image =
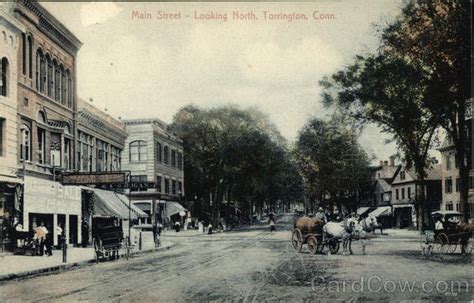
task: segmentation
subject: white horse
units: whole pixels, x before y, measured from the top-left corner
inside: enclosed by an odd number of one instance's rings
[[[365,218],[360,220],[359,223],[364,232],[370,232],[375,233],[375,230],[378,226],[377,218],[374,216],[369,215],[369,216]]]
[[[341,240],[343,244],[343,255],[346,255],[348,250],[352,255],[351,244],[352,238],[352,234],[358,224],[357,219],[352,217],[346,219],[342,222],[330,222],[326,223],[323,227],[323,232],[325,239],[329,239],[333,241],[337,241]]]

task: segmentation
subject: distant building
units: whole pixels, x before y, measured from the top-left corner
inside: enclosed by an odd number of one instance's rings
[[[172,216],[176,216],[184,209],[179,203],[184,195],[183,141],[173,133],[169,132],[166,124],[158,119],[136,119],[124,121],[128,135],[125,146],[122,162],[122,169],[131,171],[132,181],[139,186],[131,189],[129,193],[134,204],[151,216],[149,223],[168,221]]]
[[[417,218],[417,208],[415,204],[415,200],[417,191],[422,190],[420,187],[419,181],[413,168],[409,169],[402,167],[397,173],[391,185],[392,189],[392,200],[391,204],[393,208],[393,214],[396,227],[400,228],[411,227],[416,227]],[[431,168],[426,170],[425,185],[424,191],[425,191],[426,202],[425,206],[426,214],[439,209],[442,197],[441,192],[441,187],[440,164],[433,164]]]

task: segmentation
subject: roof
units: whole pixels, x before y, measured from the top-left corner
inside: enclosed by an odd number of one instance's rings
[[[389,183],[386,180],[382,179],[378,179],[377,182],[380,186],[382,188],[383,192],[387,192],[391,191],[391,187]]]
[[[433,165],[428,169],[425,170],[425,181],[440,180],[441,180],[441,176],[440,172],[441,170],[441,166],[440,164],[437,164]],[[411,170],[407,170],[407,173],[410,174],[411,178],[414,180],[418,180],[417,175],[414,168],[409,169]]]

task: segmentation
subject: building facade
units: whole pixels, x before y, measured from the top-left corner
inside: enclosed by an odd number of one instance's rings
[[[421,190],[419,181],[414,170],[403,167],[397,173],[391,185],[392,187],[392,204],[395,223],[397,228],[416,227],[417,219],[416,195],[417,191],[424,190],[426,202],[425,207],[426,214],[439,209],[442,200],[441,189],[441,181],[440,170],[441,168],[439,164],[433,164],[431,168],[426,170],[425,184],[425,188]]]
[[[183,141],[173,133],[169,132],[166,124],[158,119],[136,119],[124,121],[128,135],[125,145],[122,161],[123,170],[131,172],[132,182],[140,185],[138,187],[130,189],[129,194],[134,204],[150,215],[149,223],[153,223],[157,221],[166,221],[172,215],[169,210],[174,209],[167,206],[175,205],[179,207],[176,203],[182,200],[184,193]]]
[[[25,30],[24,26],[15,19],[13,15],[13,6],[7,2],[1,2],[0,7],[0,73],[1,77],[0,86],[0,242],[10,247],[12,240],[11,227],[17,222],[20,209],[19,201],[21,194],[21,187],[22,179],[18,178],[17,147],[17,133],[18,129],[17,104],[17,82],[18,58],[17,54],[19,50],[21,33]]]
[[[17,87],[17,164],[20,168],[19,173],[24,180],[23,187],[24,194],[21,203],[21,217],[19,221],[20,226],[15,229],[19,231],[30,231],[41,223],[45,224],[57,244],[56,226],[62,226],[66,231],[66,238],[69,243],[76,244],[80,238],[81,215],[80,210],[80,198],[77,194],[78,188],[65,187],[54,181],[60,172],[74,172],[75,136],[77,125],[76,83],[76,59],[81,43],[67,28],[37,2],[24,0],[8,3],[15,18],[23,27],[19,37],[19,46],[16,54],[18,63],[16,67],[17,79],[16,83]],[[67,202],[63,198],[68,197]]]

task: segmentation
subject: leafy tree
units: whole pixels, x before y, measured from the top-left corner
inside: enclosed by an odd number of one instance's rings
[[[337,105],[344,113],[353,117],[362,122],[374,122],[380,126],[384,132],[391,133],[405,155],[408,167],[414,166],[420,184],[419,188],[425,188],[425,170],[430,164],[428,152],[431,146],[432,139],[437,127],[437,117],[423,105],[426,101],[425,96],[426,85],[423,78],[415,67],[400,58],[393,58],[383,54],[374,56],[357,56],[354,64],[349,66],[329,77],[325,77],[320,83],[324,88],[323,98],[326,105]],[[425,212],[425,190],[417,190],[418,220],[419,226],[424,226]]]
[[[358,194],[360,190],[368,180],[368,174],[369,158],[365,152],[358,143],[354,132],[343,125],[336,119],[327,122],[313,117],[301,130],[295,147],[294,154],[299,170],[304,180],[305,192],[307,196],[312,202],[310,207],[314,210],[314,202],[319,201],[324,204],[337,205],[339,209],[343,206],[349,209],[357,207]]]
[[[397,20],[392,24],[381,30],[382,50],[388,56],[405,60],[419,71],[425,83],[424,100],[424,106],[431,111],[433,115],[439,118],[439,123],[447,132],[452,139],[459,159],[464,159],[459,162],[461,200],[463,201],[464,220],[468,221],[469,215],[468,195],[469,187],[469,172],[472,161],[471,146],[471,139],[465,130],[469,129],[465,114],[470,108],[469,98],[471,97],[471,27],[472,1],[467,0],[435,0],[431,1],[409,1]]]

